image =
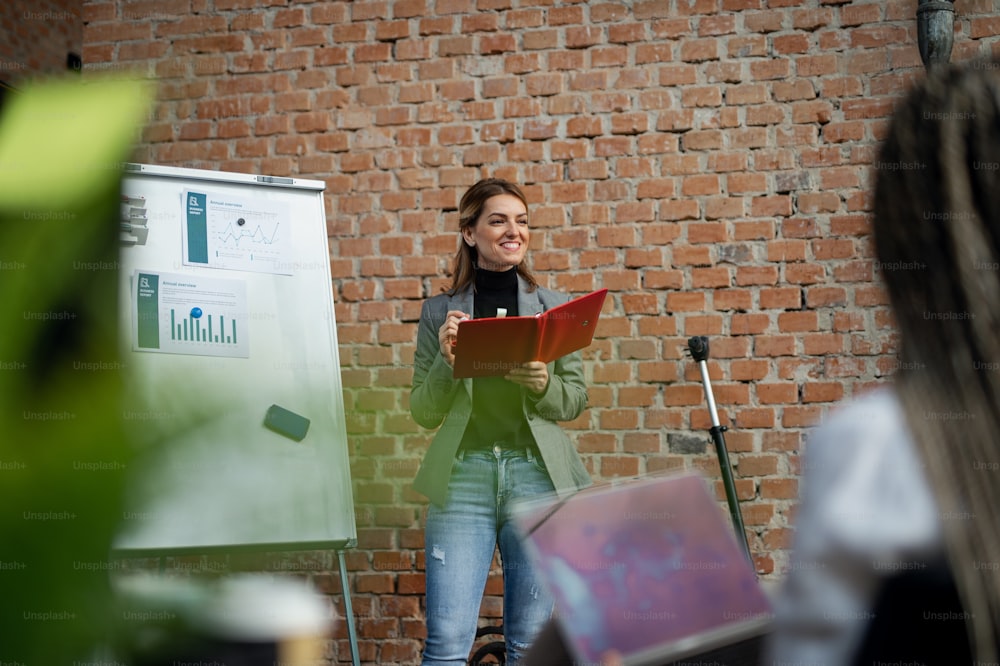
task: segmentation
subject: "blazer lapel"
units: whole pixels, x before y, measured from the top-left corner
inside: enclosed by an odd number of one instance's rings
[[[532,316],[540,313],[544,311],[544,307],[540,301],[538,295],[538,290],[528,291],[529,284],[518,274],[518,312],[519,316]]]
[[[544,307],[539,298],[538,293],[538,289],[528,292],[529,284],[518,274],[518,308],[519,316],[533,316],[544,312]],[[527,390],[521,390],[522,410],[524,414],[528,414],[527,398]]]
[[[448,306],[448,310],[456,310],[461,311],[473,317],[473,290],[470,286],[451,296]]]
[[[473,289],[471,285],[461,291],[451,296],[448,306],[448,310],[455,310],[463,312],[472,317],[474,316],[474,304]],[[466,378],[462,380],[471,402],[473,390],[473,382],[472,378]]]

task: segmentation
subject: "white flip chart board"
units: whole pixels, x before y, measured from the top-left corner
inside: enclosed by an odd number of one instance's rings
[[[248,547],[283,551],[356,546],[356,533],[326,226],[322,182],[130,163],[123,177],[119,307],[125,371],[130,397],[122,416],[143,447],[115,548],[118,552],[149,553],[207,552]]]

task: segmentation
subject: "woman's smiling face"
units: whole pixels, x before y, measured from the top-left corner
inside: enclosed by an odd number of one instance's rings
[[[462,230],[465,243],[476,247],[478,256],[477,267],[494,271],[504,271],[515,267],[523,261],[526,253],[530,236],[527,211],[524,204],[518,197],[507,194],[501,194],[488,198],[483,206],[482,213],[474,224]]]

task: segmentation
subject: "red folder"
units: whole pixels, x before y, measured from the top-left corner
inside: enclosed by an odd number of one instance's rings
[[[466,320],[459,323],[455,349],[454,378],[464,378],[505,375],[513,368],[530,361],[549,362],[585,347],[591,343],[608,289],[602,289],[569,301],[537,315]]]

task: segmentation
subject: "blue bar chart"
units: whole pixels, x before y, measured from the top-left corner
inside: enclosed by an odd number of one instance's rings
[[[137,351],[213,356],[248,357],[247,312],[246,284],[242,281],[163,273],[137,271],[134,277],[133,302],[133,349]]]
[[[227,322],[225,315],[203,315],[196,317],[188,312],[186,316],[172,307],[170,311],[171,333],[170,340],[177,341],[238,345],[238,335],[236,322],[233,318]]]

